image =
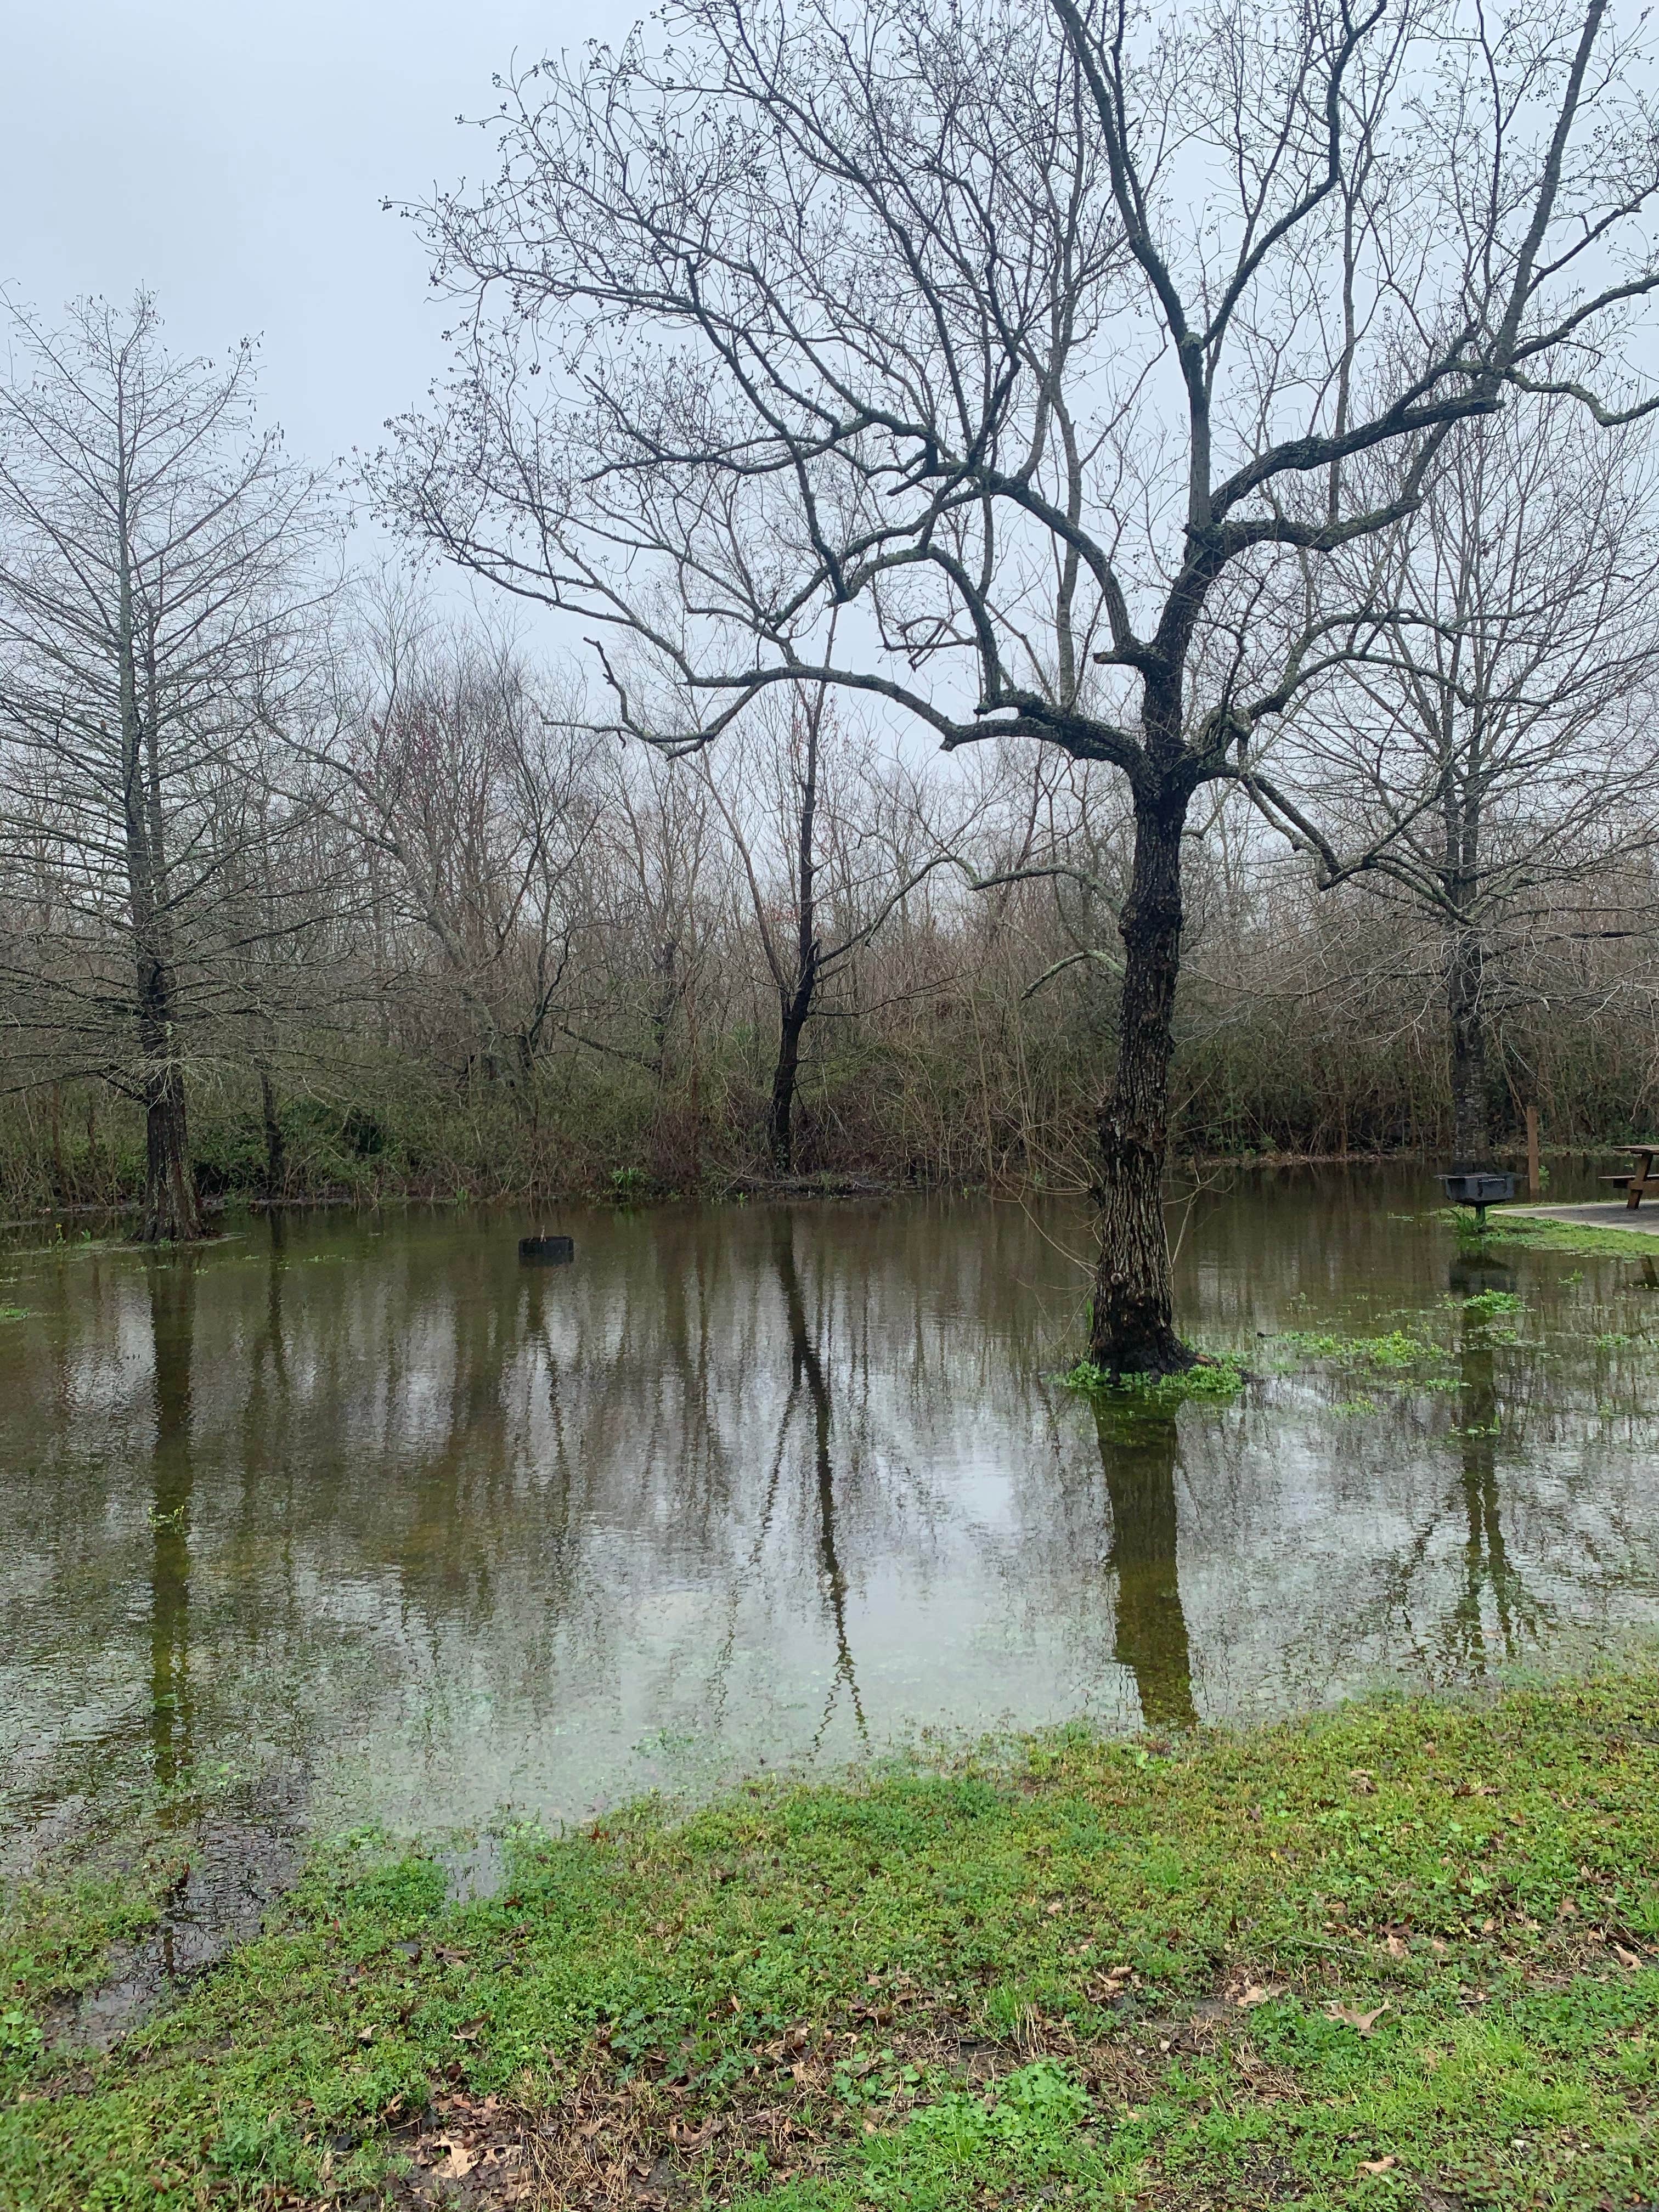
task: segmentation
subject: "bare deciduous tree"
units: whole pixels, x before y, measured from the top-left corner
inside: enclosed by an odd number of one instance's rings
[[[1126,1],[681,0],[621,47],[536,68],[507,86],[494,181],[426,209],[438,282],[463,305],[454,379],[385,465],[386,499],[453,556],[504,586],[585,617],[614,690],[614,726],[677,750],[708,744],[769,685],[837,684],[890,702],[951,747],[1012,733],[1121,770],[1134,814],[1114,1079],[1098,1116],[1099,1254],[1090,1351],[1110,1371],[1181,1369],[1160,1194],[1182,919],[1182,836],[1201,786],[1250,775],[1252,738],[1315,677],[1330,648],[1317,607],[1282,659],[1258,615],[1284,568],[1385,530],[1414,508],[1445,433],[1524,385],[1571,390],[1592,410],[1612,315],[1656,282],[1644,223],[1656,186],[1656,132],[1602,0],[1571,12],[1534,0],[1496,27],[1472,7],[1393,0],[1129,10]]]
[[[392,875],[403,908],[440,950],[450,984],[467,1008],[475,1030],[470,1053],[489,1080],[515,1084],[528,1077],[559,1020],[557,1009],[583,898],[580,872],[599,815],[586,764],[591,744],[541,686],[512,637],[444,628],[416,594],[393,587],[374,606],[323,725],[295,726],[289,749],[307,770],[322,771],[328,804]]]
[[[1427,925],[1444,996],[1456,1161],[1480,1165],[1490,1146],[1489,1037],[1494,1009],[1534,975],[1547,945],[1601,926],[1589,908],[1623,866],[1659,838],[1659,739],[1651,709],[1659,658],[1659,532],[1652,524],[1653,465],[1643,424],[1612,434],[1598,430],[1575,404],[1532,401],[1459,427],[1444,445],[1419,509],[1364,550],[1368,567],[1351,577],[1352,597],[1394,611],[1382,627],[1355,639],[1334,684],[1285,733],[1300,786],[1322,791],[1329,819],[1347,818],[1351,843],[1366,856],[1359,880]],[[1343,873],[1334,849],[1323,844],[1328,880]]]
[[[901,763],[881,761],[867,727],[848,727],[830,687],[822,684],[762,698],[717,769],[702,754],[702,775],[726,826],[778,1005],[778,1046],[767,1107],[764,1147],[774,1171],[787,1176],[795,1167],[795,1109],[804,1036],[836,986],[850,986],[855,961],[934,871],[954,860],[974,811],[971,797],[948,827]]]
[[[248,980],[246,930],[286,927],[284,907],[251,924],[238,879],[251,826],[238,794],[257,775],[265,727],[302,671],[319,592],[307,570],[325,520],[318,478],[286,465],[278,434],[255,423],[252,349],[240,346],[222,365],[168,357],[151,300],[141,294],[129,315],[83,301],[58,333],[13,312],[13,378],[0,392],[0,833],[9,862],[29,874],[56,914],[31,941],[11,939],[0,957],[30,992],[28,1022],[55,1056],[52,1069],[25,1064],[25,1074],[93,1073],[143,1103],[149,1164],[141,1236],[149,1241],[203,1234],[186,1119],[186,1066],[211,1022],[239,1010]]]

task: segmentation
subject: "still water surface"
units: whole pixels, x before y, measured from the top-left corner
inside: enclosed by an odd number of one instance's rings
[[[1659,1620],[1659,1278],[1652,1261],[1520,1251],[1471,1266],[1425,1206],[1425,1178],[1393,1171],[1244,1178],[1194,1206],[1178,1256],[1182,1313],[1200,1341],[1244,1350],[1262,1376],[1235,1404],[1097,1414],[1054,1380],[1076,1334],[1086,1224],[1073,1209],[965,1200],[560,1212],[574,1267],[521,1267],[514,1218],[450,1214],[260,1218],[196,1257],[154,1260],[117,1246],[7,1255],[0,1273],[0,1863],[17,1866],[125,1790],[280,1772],[313,1823],[374,1817],[428,1831],[516,1814],[568,1820],[650,1786],[692,1787],[763,1765],[829,1765],[920,1735],[1087,1716],[1109,1729],[1261,1716],[1394,1678],[1454,1681]],[[1434,1337],[1442,1356],[1407,1373],[1348,1368],[1281,1335],[1404,1328]],[[1464,1301],[1492,1288],[1520,1297],[1518,1312],[1470,1313]]]

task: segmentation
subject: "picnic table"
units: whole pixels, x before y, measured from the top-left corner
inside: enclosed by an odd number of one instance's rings
[[[1638,1210],[1644,1197],[1650,1188],[1659,1194],[1659,1176],[1654,1174],[1654,1162],[1659,1156],[1659,1139],[1613,1148],[1628,1154],[1632,1159],[1632,1170],[1626,1174],[1604,1176],[1598,1179],[1627,1189],[1627,1210]]]

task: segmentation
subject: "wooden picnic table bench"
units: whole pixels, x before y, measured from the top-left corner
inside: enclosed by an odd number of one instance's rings
[[[1644,1197],[1650,1188],[1659,1194],[1659,1176],[1654,1173],[1654,1162],[1659,1156],[1659,1139],[1613,1148],[1630,1155],[1633,1163],[1632,1170],[1626,1174],[1602,1176],[1597,1179],[1626,1189],[1627,1210],[1638,1210]]]

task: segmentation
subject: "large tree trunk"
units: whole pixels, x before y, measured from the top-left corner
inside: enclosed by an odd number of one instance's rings
[[[147,1130],[147,1174],[143,1219],[137,1235],[140,1242],[197,1241],[207,1234],[190,1157],[184,1079],[172,1039],[170,980],[160,963],[142,963],[140,978],[140,1041],[143,1054]]]
[[[1490,1141],[1488,1074],[1486,1026],[1483,1004],[1484,951],[1478,932],[1463,927],[1454,933],[1449,949],[1447,994],[1454,1127],[1454,1166],[1461,1170],[1486,1165]]]
[[[1159,781],[1136,793],[1133,881],[1119,921],[1125,957],[1115,1076],[1099,1119],[1099,1253],[1092,1310],[1090,1358],[1115,1378],[1127,1373],[1169,1374],[1189,1369],[1195,1357],[1175,1333],[1170,1261],[1163,1211],[1163,1179],[1167,1158],[1169,1071],[1182,921],[1182,835],[1191,791],[1183,782]]]

